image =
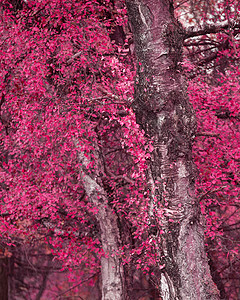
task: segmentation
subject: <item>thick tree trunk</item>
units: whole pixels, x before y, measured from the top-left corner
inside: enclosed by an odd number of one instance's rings
[[[81,166],[80,174],[83,185],[84,185],[85,191],[89,199],[98,209],[96,217],[99,224],[102,247],[106,255],[101,258],[101,267],[102,289],[102,300],[124,300],[124,289],[123,268],[119,257],[116,253],[118,252],[120,235],[116,217],[108,203],[108,197],[101,183],[101,174],[104,174],[97,145],[95,145],[94,155],[97,165],[94,171],[94,174],[90,172],[88,166],[90,162],[86,157],[76,142],[75,143],[79,150],[78,155]]]
[[[195,123],[194,113],[188,101],[185,84],[178,64],[181,59],[182,43],[184,32],[181,26],[173,16],[173,7],[170,0],[127,0],[128,13],[134,36],[138,66],[137,76],[135,84],[135,96],[134,109],[136,113],[137,121],[143,128],[146,134],[154,143],[154,149],[149,168],[152,188],[153,200],[155,204],[155,208],[163,211],[163,218],[158,220],[158,226],[162,230],[161,241],[161,253],[159,253],[165,266],[161,273],[160,283],[161,295],[164,300],[169,299],[196,300],[219,299],[219,293],[212,280],[204,247],[204,230],[196,197],[194,193],[194,165],[192,159],[192,141],[194,137]]]

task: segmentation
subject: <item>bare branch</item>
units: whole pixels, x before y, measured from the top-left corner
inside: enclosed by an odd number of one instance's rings
[[[202,29],[196,30],[194,30],[194,27],[190,27],[186,29],[186,31],[184,39],[186,39],[203,35],[212,34],[212,33],[214,34],[225,30],[232,29],[240,29],[240,23],[236,23],[232,26],[225,22],[223,24],[217,25],[206,26]]]
[[[79,283],[73,286],[65,291],[61,293],[57,296],[57,300],[59,298],[64,294],[65,294],[71,290],[79,286],[85,282],[86,282],[93,278],[98,274],[101,272],[98,272],[89,277],[84,280],[83,280]],[[82,298],[79,296],[82,300],[84,298]]]

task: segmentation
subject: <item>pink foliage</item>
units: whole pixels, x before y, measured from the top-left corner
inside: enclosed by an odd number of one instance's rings
[[[84,263],[90,269],[98,266],[102,253],[95,216],[99,210],[87,198],[80,180],[76,148],[73,141],[77,139],[81,149],[90,162],[88,168],[94,173],[96,162],[91,150],[95,141],[100,148],[104,162],[103,181],[108,192],[113,212],[128,221],[135,239],[141,241],[143,232],[147,229],[147,213],[148,199],[145,186],[145,174],[148,149],[143,133],[136,123],[134,114],[129,107],[132,101],[134,68],[115,56],[115,47],[109,39],[107,30],[109,20],[103,17],[111,7],[101,5],[96,1],[29,1],[18,14],[13,14],[10,7],[1,11],[1,118],[1,149],[3,153],[1,168],[2,201],[1,210],[1,230],[4,241],[12,244],[20,239],[27,242],[36,241],[49,243],[54,254],[68,266]],[[116,22],[125,23],[125,16],[121,19],[121,10]],[[126,244],[123,249],[130,247]]]
[[[97,143],[100,149],[103,162],[102,169],[102,180],[109,197],[109,203],[127,230],[131,232],[134,242],[123,239],[118,255],[122,257],[123,263],[135,262],[137,267],[147,270],[156,263],[155,252],[157,241],[147,234],[150,230],[148,192],[146,177],[147,161],[149,154],[153,149],[136,123],[135,116],[131,108],[135,70],[128,52],[122,47],[113,43],[109,38],[112,28],[112,24],[126,26],[126,11],[124,7],[118,9],[117,13],[113,14],[110,0],[101,5],[99,1],[68,0],[32,0],[26,1],[21,11],[14,12],[8,0],[2,0],[0,15],[0,57],[1,123],[0,127],[1,145],[0,182],[1,186],[0,229],[3,242],[13,245],[21,240],[27,243],[37,242],[48,244],[53,254],[64,263],[65,267],[84,264],[86,269],[94,272],[99,266],[100,256],[108,254],[102,252],[95,216],[99,211],[86,196],[79,174],[79,166],[74,140],[78,140],[79,146],[89,160],[88,168],[93,174],[98,163],[92,155],[93,144]],[[239,215],[240,174],[239,131],[240,110],[239,100],[239,68],[231,65],[216,85],[210,84],[200,75],[189,83],[189,97],[196,111],[198,123],[198,130],[194,146],[195,161],[199,170],[197,190],[201,203],[201,209],[206,218],[207,225],[206,236],[212,239],[218,239],[221,248],[224,221],[233,225]],[[239,45],[236,44],[231,52],[221,52],[228,57],[233,54],[239,56]],[[186,62],[189,71],[193,70],[193,64]],[[238,252],[239,244],[232,251]]]

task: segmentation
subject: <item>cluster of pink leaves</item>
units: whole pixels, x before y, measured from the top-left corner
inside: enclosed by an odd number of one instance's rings
[[[199,79],[189,85],[189,95],[196,111],[198,123],[198,135],[196,136],[193,151],[194,151],[195,161],[199,171],[199,175],[196,186],[202,212],[206,220],[206,240],[211,258],[215,260],[218,272],[223,280],[227,293],[235,299],[237,294],[239,274],[239,265],[238,260],[240,245],[239,241],[240,193],[240,153],[239,149],[240,133],[240,85],[238,80],[240,72],[238,68],[232,68],[227,71],[225,75],[221,74],[220,81],[216,86],[206,83],[206,78]]]
[[[197,114],[198,124],[198,134],[195,140],[194,148],[195,158],[200,174],[197,186],[200,197],[204,195],[203,200],[202,211],[208,214],[208,207],[210,207],[211,217],[207,217],[208,228],[207,233],[210,237],[220,233],[216,228],[223,222],[215,212],[214,214],[214,205],[226,206],[230,209],[231,205],[235,206],[239,200],[240,186],[240,179],[239,175],[240,159],[239,144],[240,136],[239,132],[240,120],[240,110],[239,99],[240,86],[237,78],[239,77],[239,71],[237,67],[236,69],[228,71],[226,75],[221,77],[221,83],[217,86],[210,86],[203,81],[190,82],[189,90],[189,94]]]
[[[134,115],[129,107],[132,98],[134,69],[122,62],[116,56],[107,31],[110,20],[105,17],[106,11],[112,7],[107,0],[104,6],[95,1],[26,1],[22,9],[16,12],[12,11],[8,1],[4,1],[1,8],[1,50],[0,82],[1,90],[1,149],[3,156],[1,163],[1,225],[2,239],[10,245],[24,242],[28,243],[47,242],[56,256],[65,262],[65,266],[79,265],[83,262],[89,268],[98,266],[102,251],[95,215],[98,211],[87,198],[79,176],[78,152],[73,141],[78,140],[78,145],[90,161],[89,168],[94,176],[96,161],[92,154],[92,147],[96,142],[101,150],[104,162],[102,180],[105,185],[113,211],[128,221],[134,237],[141,246],[141,239],[147,225],[147,207],[148,199],[145,187],[145,172],[148,149],[143,134],[136,123]],[[122,249],[131,249],[130,254],[135,251],[129,244],[122,245]],[[119,10],[118,24],[121,15]]]

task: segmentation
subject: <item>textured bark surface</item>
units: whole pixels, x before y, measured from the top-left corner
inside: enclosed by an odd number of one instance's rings
[[[101,160],[98,151],[97,145],[95,145],[95,149],[93,154],[98,165],[94,171],[94,175],[89,169],[88,166],[90,162],[81,150],[77,143],[75,143],[79,150],[79,162],[82,166],[80,171],[81,179],[88,197],[98,209],[98,212],[96,218],[99,224],[102,247],[106,256],[101,258],[102,299],[105,300],[120,300],[124,299],[124,291],[123,268],[119,256],[116,255],[119,247],[119,241],[120,237],[117,222],[117,218],[108,203],[108,198],[101,182]]]
[[[158,227],[164,232],[161,236],[161,253],[159,253],[165,266],[161,273],[160,286],[162,298],[171,300],[175,299],[194,300],[219,299],[219,293],[212,280],[204,247],[204,225],[201,219],[198,202],[194,193],[194,185],[195,173],[192,158],[192,145],[196,124],[194,114],[186,93],[186,86],[179,65],[181,58],[182,45],[184,34],[182,27],[174,17],[172,2],[168,0],[131,0],[127,1],[128,13],[134,36],[138,66],[137,76],[135,84],[135,100],[133,106],[136,113],[137,121],[143,128],[146,134],[154,143],[154,149],[150,165],[151,190],[155,208],[163,209],[164,215],[163,219],[157,219]]]

